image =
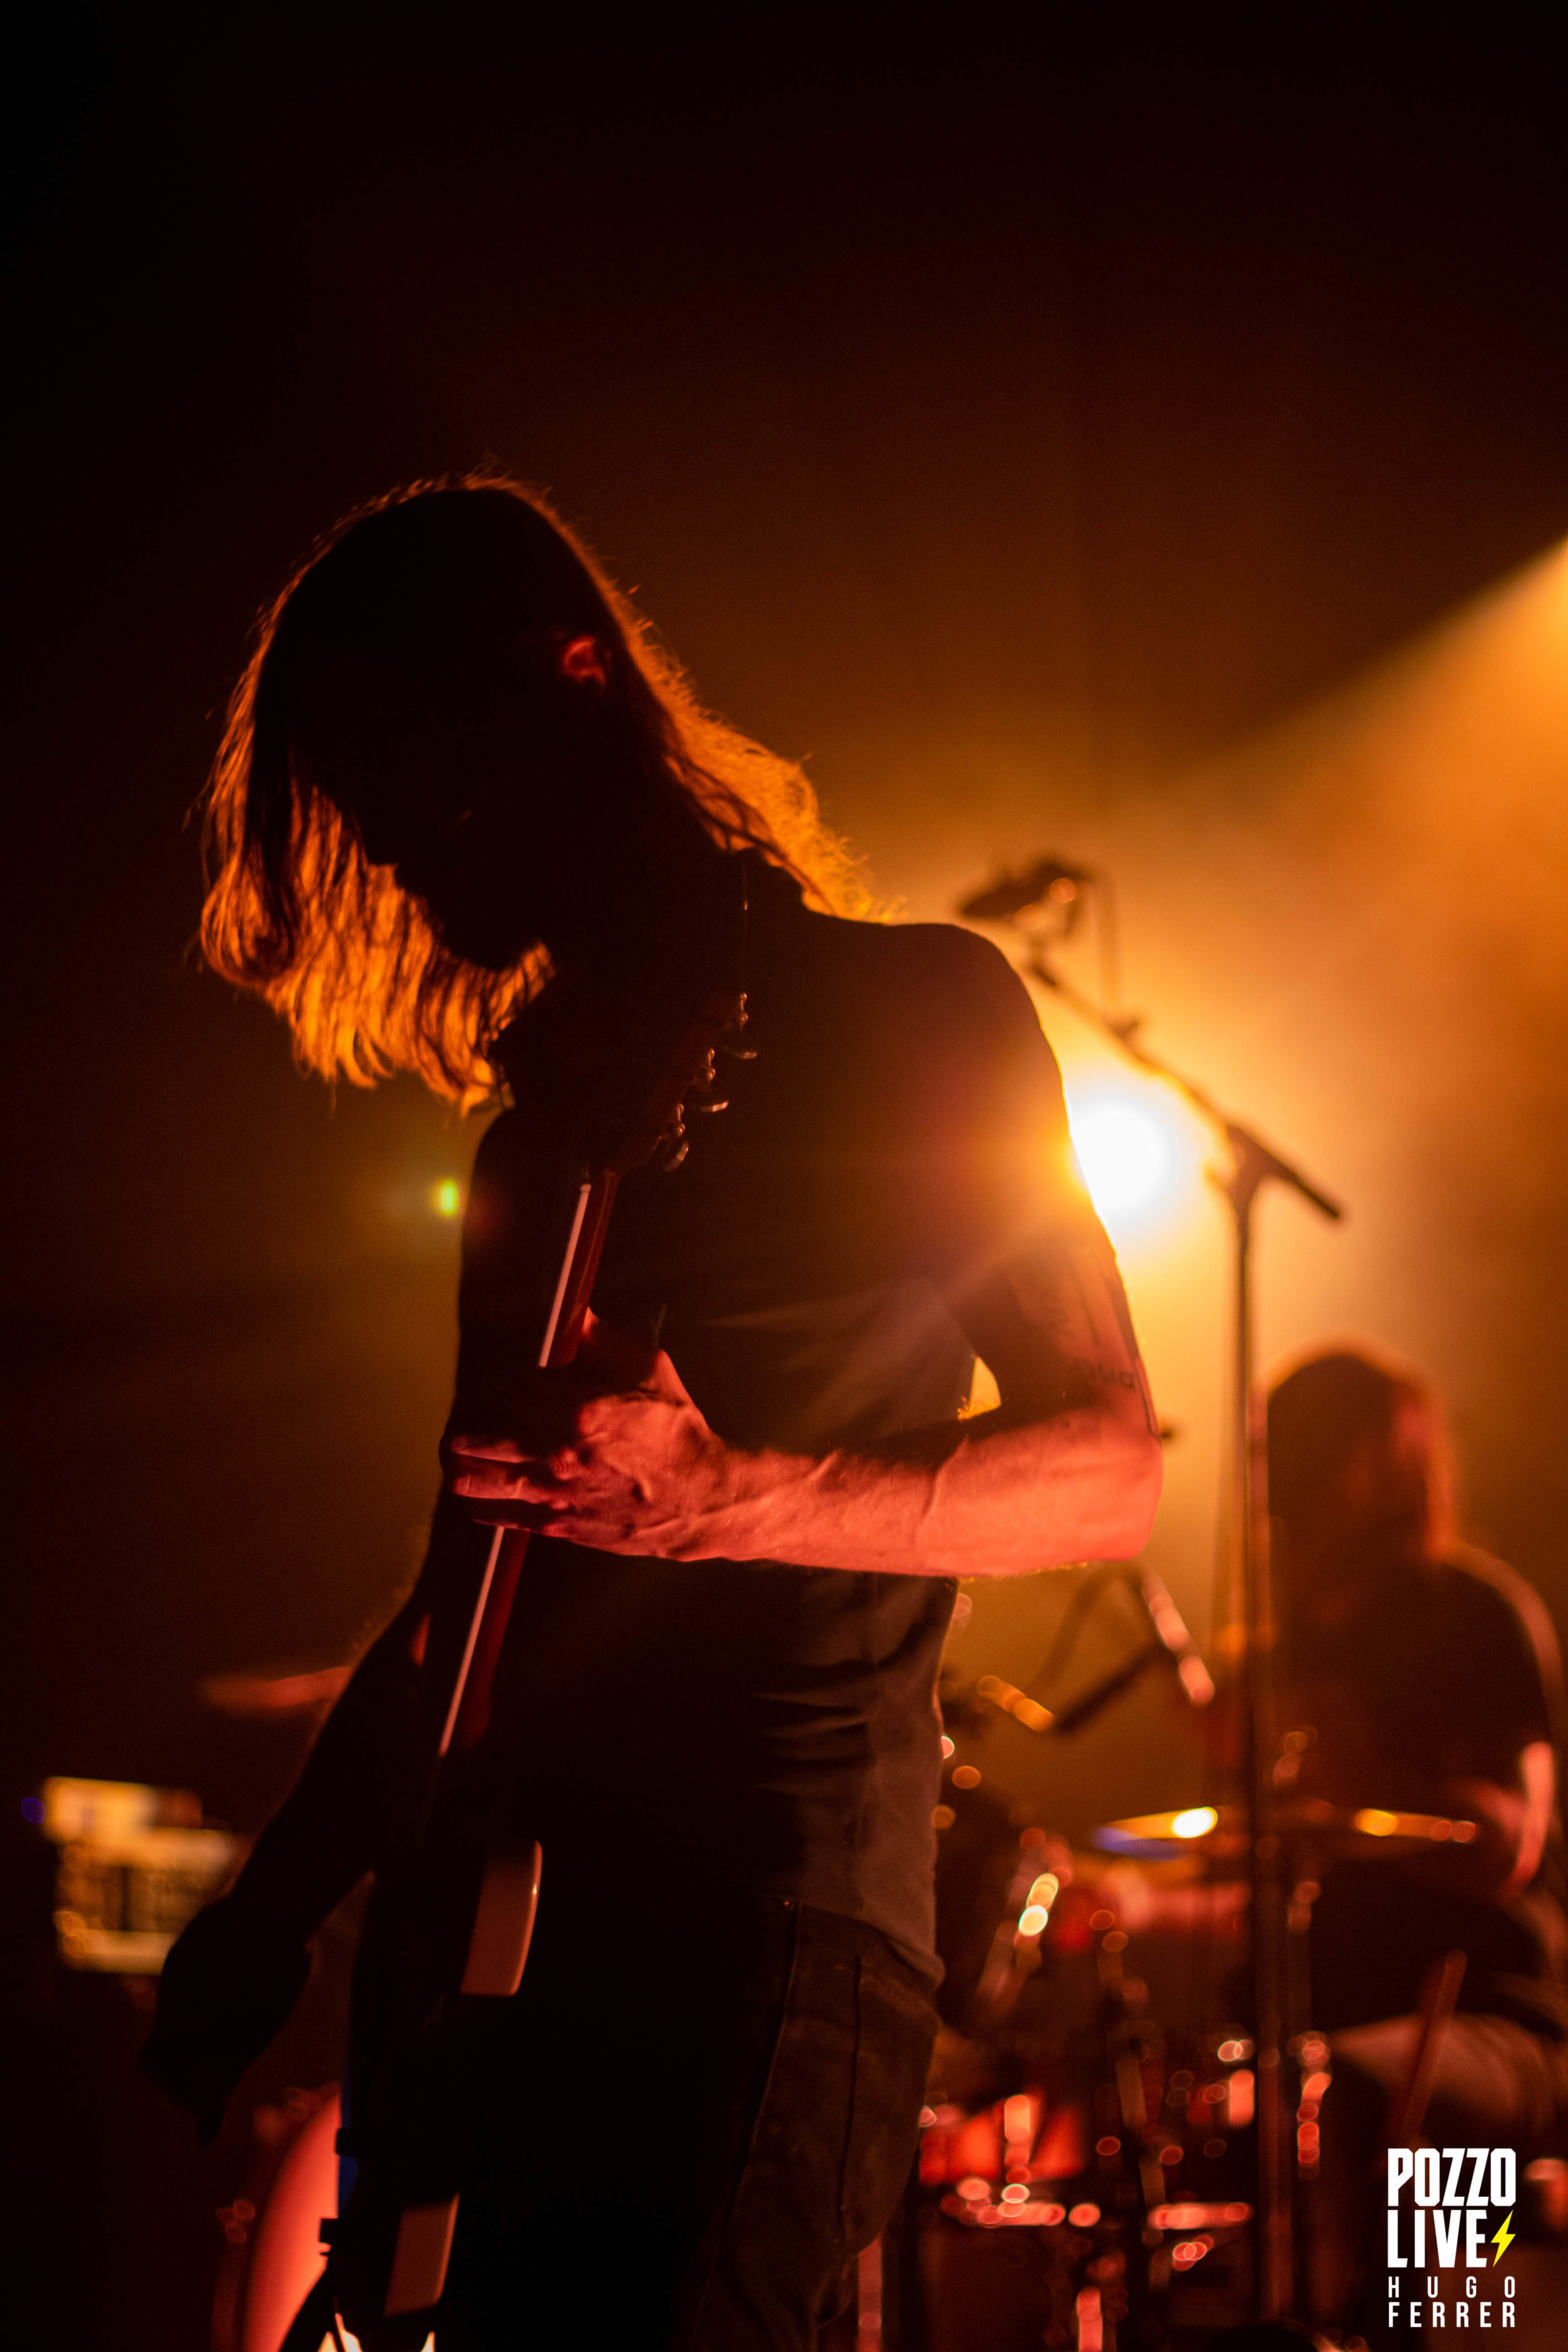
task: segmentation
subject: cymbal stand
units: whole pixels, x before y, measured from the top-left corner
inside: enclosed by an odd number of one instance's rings
[[[1108,1013],[1058,974],[1047,962],[1047,948],[1074,927],[1076,903],[1057,906],[1050,929],[1027,930],[1028,972],[1133,1065],[1179,1092],[1217,1136],[1228,1154],[1226,1166],[1210,1176],[1230,1212],[1233,1236],[1227,1514],[1231,1559],[1239,1564],[1243,1672],[1243,1769],[1248,1814],[1258,2105],[1258,2188],[1256,2229],[1258,2315],[1265,2320],[1284,2317],[1294,2297],[1289,2108],[1283,2078],[1282,2048],[1285,2027],[1286,1902],[1280,1836],[1275,1825],[1273,1663],[1276,1632],[1270,1576],[1265,1432],[1254,1412],[1253,1209],[1263,1187],[1272,1181],[1291,1189],[1324,1217],[1337,1222],[1344,1208],[1216,1102],[1205,1088],[1164,1060],[1143,1041],[1142,1016]],[[1085,873],[1091,887],[1101,877]]]

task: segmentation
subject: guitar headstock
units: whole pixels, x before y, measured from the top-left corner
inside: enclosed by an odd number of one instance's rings
[[[743,978],[750,856],[717,859],[697,896],[668,910],[634,986],[587,971],[557,975],[538,1000],[524,1009],[488,1050],[517,1102],[532,1102],[566,1127],[584,1171],[621,1176],[658,1158],[671,1169],[685,1156],[687,1114],[712,1113],[725,1108],[717,1076],[719,1054],[743,1062],[755,1058],[742,1043],[747,1019]]]
[[[714,987],[683,1013],[654,1001],[638,1017],[616,1055],[589,1136],[589,1164],[621,1176],[661,1156],[667,1170],[679,1165],[687,1149],[687,1113],[713,1113],[726,1107],[718,1091],[717,1055],[729,1041],[738,1044],[746,1022],[745,993],[737,988]]]

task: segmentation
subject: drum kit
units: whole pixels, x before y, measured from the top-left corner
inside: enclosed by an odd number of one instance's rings
[[[1079,1847],[1015,1817],[971,1764],[950,1759],[939,1814],[939,1940],[948,1969],[914,2183],[883,2253],[879,2339],[901,2352],[1007,2352],[1014,2344],[1115,2352],[1136,2346],[1197,2347],[1256,2320],[1258,2301],[1259,2050],[1249,1995],[1250,1843],[1241,1809],[1204,1804],[1104,1822]],[[1311,2242],[1322,2110],[1332,2075],[1328,2040],[1310,2026],[1307,1939],[1321,1873],[1335,1859],[1398,1858],[1475,1838],[1473,1822],[1301,1799],[1274,1811],[1289,1895],[1287,2011],[1279,2058],[1292,2129],[1288,2185],[1294,2242]],[[976,1692],[1024,1721],[1008,1685]]]

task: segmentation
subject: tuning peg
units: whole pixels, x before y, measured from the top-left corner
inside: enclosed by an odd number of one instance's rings
[[[701,1070],[686,1097],[684,1108],[690,1112],[711,1115],[729,1108],[727,1098],[718,1097],[714,1091],[717,1086],[714,1052],[710,1050]]]
[[[689,1150],[689,1139],[686,1134],[683,1108],[677,1110],[674,1119],[662,1140],[660,1164],[663,1172],[672,1172],[683,1162]]]
[[[736,1015],[726,1026],[721,1037],[720,1049],[728,1058],[744,1062],[754,1061],[757,1057],[755,1050],[744,1047],[740,1041],[749,1023],[745,996],[742,995]]]

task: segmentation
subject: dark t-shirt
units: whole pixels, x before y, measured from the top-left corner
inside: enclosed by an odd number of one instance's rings
[[[641,1171],[623,1185],[594,1303],[617,1327],[658,1337],[710,1425],[735,1446],[823,1452],[954,1419],[970,1388],[974,1353],[963,1324],[965,1300],[1008,1252],[1058,1249],[1070,1233],[1109,1250],[1073,1170],[1058,1070],[1024,988],[995,950],[955,928],[858,924],[808,913],[785,877],[753,860],[745,969],[752,1060],[725,1066],[729,1108],[699,1122],[681,1168]],[[658,1860],[662,1873],[805,1900],[874,1926],[933,1977],[931,1817],[941,1763],[933,1683],[954,1591],[949,1580],[753,1563],[612,1556],[536,1538],[497,1691],[497,1715],[521,1755],[522,1803],[543,1843],[579,1864],[595,1850]],[[488,1130],[477,1160],[465,1249],[458,1415],[472,1415],[520,1357],[537,1296],[541,1207],[552,1181],[553,1136],[545,1093],[530,1099],[524,1026],[517,1103]],[[549,990],[523,1022],[551,1019]]]
[[[1326,1753],[1360,1754],[1372,1779],[1361,1801],[1396,1809],[1430,1810],[1432,1791],[1448,1780],[1482,1780],[1514,1789],[1522,1748],[1558,1738],[1562,1696],[1554,1642],[1539,1600],[1510,1570],[1475,1554],[1439,1563],[1391,1565],[1350,1624],[1324,1628],[1302,1620],[1287,1629],[1286,1679],[1295,1719],[1312,1722]],[[1456,1948],[1468,1955],[1460,2003],[1559,2035],[1568,2022],[1562,1991],[1563,1928],[1555,1841],[1533,1886],[1503,1904],[1444,1888],[1436,1861],[1416,1876],[1394,1860],[1338,1861],[1327,1874],[1312,1920],[1312,2022],[1330,2029],[1413,2011],[1432,1960]]]

